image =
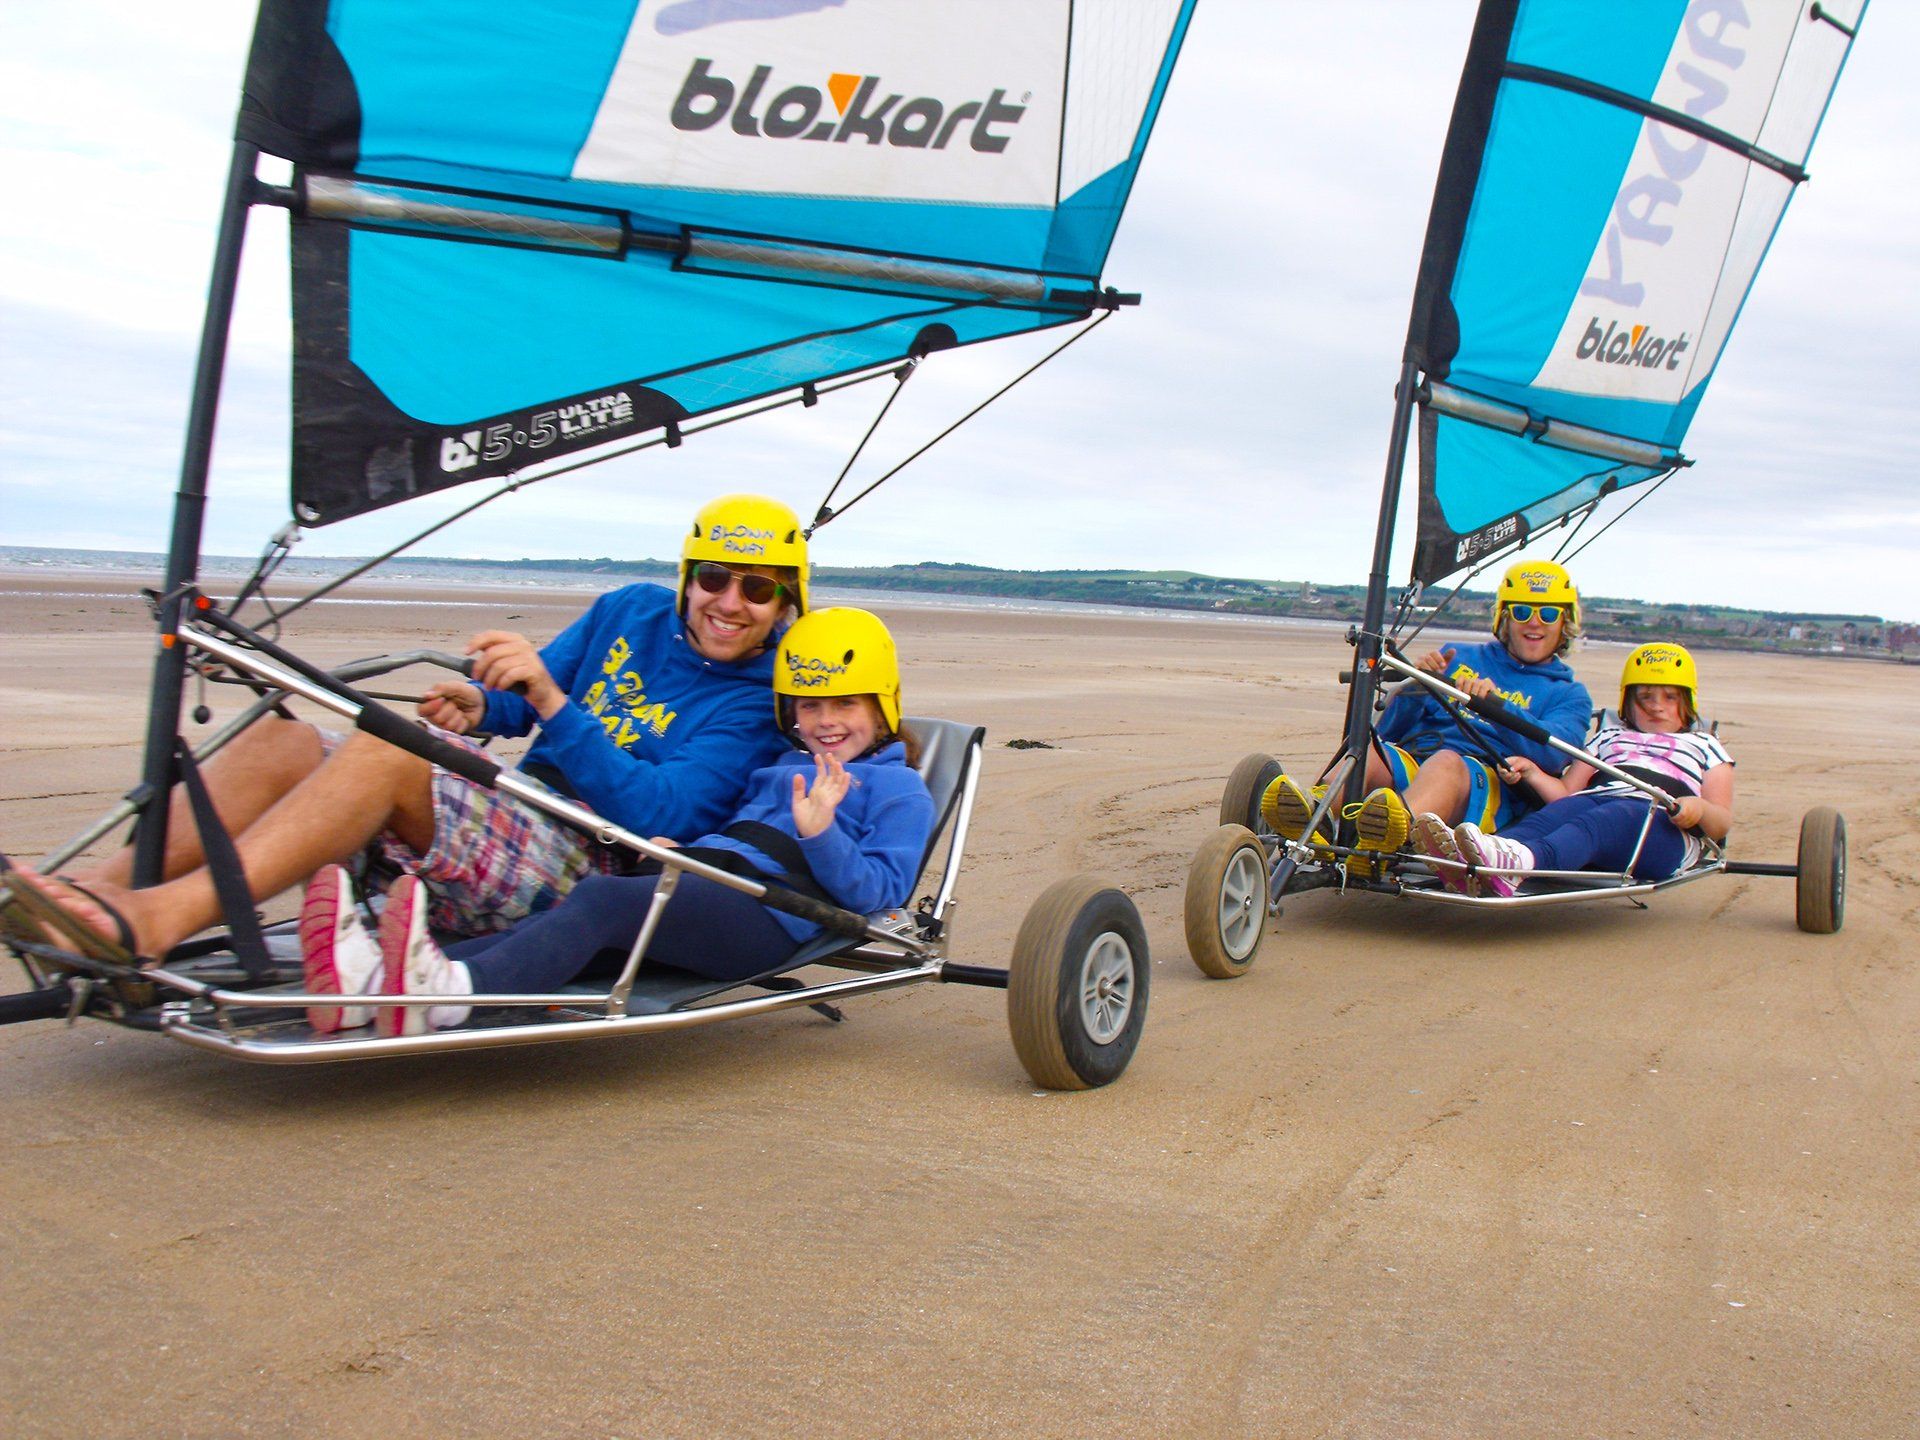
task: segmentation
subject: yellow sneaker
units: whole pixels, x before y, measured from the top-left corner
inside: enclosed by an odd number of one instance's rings
[[[1410,814],[1398,793],[1390,788],[1383,787],[1373,790],[1348,812],[1356,827],[1355,849],[1390,853],[1400,851],[1408,841],[1411,824]]]
[[[1261,798],[1260,811],[1263,820],[1278,834],[1289,840],[1299,840],[1304,836],[1314,810],[1325,793],[1325,785],[1316,786],[1311,799],[1290,777],[1283,773],[1270,783]],[[1332,843],[1323,831],[1316,830],[1312,838],[1315,844],[1326,845]]]

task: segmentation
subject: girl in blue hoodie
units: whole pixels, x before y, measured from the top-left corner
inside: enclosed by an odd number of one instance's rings
[[[886,626],[868,612],[843,607],[807,613],[781,641],[775,664],[775,703],[781,729],[801,747],[752,774],[742,806],[724,831],[700,837],[688,847],[697,859],[751,879],[773,882],[862,914],[904,905],[910,898],[935,821],[933,801],[913,765],[913,741],[902,733],[898,663]],[[589,875],[559,904],[501,933],[440,948],[427,929],[427,887],[410,875],[391,888],[379,931],[384,975],[371,989],[386,995],[448,995],[449,1005],[384,1007],[377,1015],[381,1035],[414,1034],[463,1022],[470,1011],[456,997],[476,993],[549,993],[580,975],[602,951],[629,952],[649,909],[659,875]],[[683,873],[648,947],[647,958],[720,980],[743,979],[775,969],[820,928],[699,875]]]

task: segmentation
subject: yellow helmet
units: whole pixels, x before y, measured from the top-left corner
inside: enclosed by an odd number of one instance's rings
[[[808,564],[806,539],[795,513],[785,505],[766,496],[739,493],[720,496],[701,508],[682,544],[677,591],[681,612],[685,612],[687,588],[693,566],[700,561],[787,567],[797,572],[794,600],[796,610],[804,615],[807,607]]]
[[[805,615],[788,628],[778,647],[773,684],[776,700],[776,720],[783,732],[789,729],[787,698],[874,694],[889,730],[898,735],[901,725],[901,690],[897,651],[890,633],[877,616],[856,607],[832,607]]]
[[[1630,653],[1623,668],[1619,712],[1623,719],[1627,718],[1628,691],[1636,685],[1665,685],[1683,689],[1686,693],[1690,710],[1697,716],[1699,711],[1697,667],[1690,653],[1682,646],[1669,642],[1657,642],[1640,646]]]
[[[1561,648],[1579,633],[1580,611],[1578,591],[1566,569],[1555,562],[1544,560],[1520,560],[1509,566],[1502,578],[1496,594],[1491,627],[1496,636],[1500,635],[1508,606],[1514,603],[1564,606],[1566,611]]]

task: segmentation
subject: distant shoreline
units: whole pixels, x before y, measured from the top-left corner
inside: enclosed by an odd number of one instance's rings
[[[928,562],[890,567],[814,567],[814,590],[844,600],[958,610],[1005,609],[1253,623],[1286,627],[1345,629],[1361,619],[1363,587],[1239,580],[1177,571],[1016,571]],[[1873,617],[1750,611],[1723,607],[1672,607],[1591,597],[1585,601],[1587,638],[1629,645],[1653,638],[1674,639],[1698,649],[1920,663],[1920,629]],[[638,580],[672,580],[677,566],[661,560],[500,561],[407,556],[351,582],[355,593],[329,597],[318,603],[373,605],[405,603],[365,593],[372,588],[403,597],[432,590],[454,604],[485,606],[493,596],[592,595]],[[19,582],[45,594],[47,582],[157,584],[164,558],[156,553],[0,545],[0,588]],[[292,556],[276,572],[277,590],[304,592],[365,562],[351,557]],[[1434,633],[1453,637],[1483,633],[1491,608],[1491,593],[1466,591]],[[255,568],[251,557],[202,556],[202,575],[217,593],[223,581],[240,581]]]

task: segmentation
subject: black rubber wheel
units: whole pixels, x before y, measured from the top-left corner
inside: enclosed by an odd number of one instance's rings
[[[1265,753],[1252,753],[1243,758],[1231,772],[1224,788],[1219,813],[1219,824],[1243,826],[1258,835],[1266,829],[1260,815],[1260,802],[1269,784],[1282,773],[1283,767],[1277,759]]]
[[[1798,845],[1796,895],[1796,923],[1803,932],[1818,934],[1836,933],[1843,924],[1847,859],[1845,816],[1826,806],[1809,811],[1803,819]]]
[[[1210,978],[1229,979],[1245,974],[1253,964],[1266,931],[1268,866],[1266,852],[1257,836],[1243,825],[1222,824],[1202,845],[1191,862],[1185,890],[1184,925],[1189,954],[1198,968]]]
[[[1148,1005],[1150,962],[1145,928],[1132,901],[1121,891],[1083,873],[1054,883],[1033,903],[1018,932],[1009,969],[1008,1017],[1014,1048],[1033,1081],[1048,1089],[1074,1090],[1105,1086],[1125,1071],[1137,1045]]]

